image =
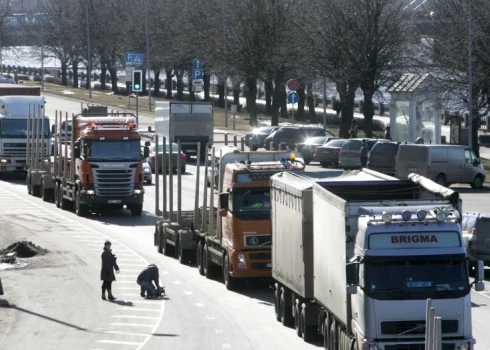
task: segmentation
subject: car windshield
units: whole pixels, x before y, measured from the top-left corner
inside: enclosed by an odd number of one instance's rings
[[[388,257],[386,261],[367,261],[365,264],[365,282],[364,291],[371,297],[375,299],[390,300],[421,299],[433,298],[434,299],[459,298],[469,293],[469,286],[466,262],[465,260],[449,260],[441,259],[437,257],[424,259],[411,259],[408,257],[403,261],[396,260],[391,262]]]
[[[270,215],[270,192],[269,188],[253,188],[249,189],[238,189],[234,191],[233,198],[234,198],[233,209],[234,214],[242,218],[249,217],[251,213],[255,218],[258,216],[264,217],[264,219],[269,219]]]
[[[27,138],[27,119],[0,119],[0,128],[1,132],[0,134],[2,137],[17,138]],[[48,138],[50,135],[49,119],[45,117],[44,128],[44,136]],[[41,132],[37,133],[37,128],[41,131],[42,123],[38,123],[38,125],[36,128],[36,123],[33,123],[34,128],[31,128],[30,133],[36,135],[41,135]]]
[[[272,126],[268,126],[266,127],[262,127],[255,130],[254,129],[254,134],[268,134],[276,127]]]
[[[328,142],[323,146],[332,147],[338,147],[338,148],[342,147],[346,140],[332,140]]]
[[[102,141],[96,140],[98,141],[93,141],[87,145],[86,150],[85,158],[90,161],[106,161],[138,161],[142,158],[140,140],[131,140],[127,141],[123,140],[112,140]]]

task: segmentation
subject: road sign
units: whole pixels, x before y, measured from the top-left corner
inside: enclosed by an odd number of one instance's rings
[[[288,102],[294,104],[298,103],[299,101],[299,95],[298,93],[293,91],[288,94]]]
[[[301,84],[300,84],[299,80],[295,79],[292,79],[287,82],[288,89],[292,91],[296,91],[300,88]]]
[[[144,61],[144,56],[143,54],[133,53],[128,53],[130,52],[126,53],[126,66],[129,67],[140,67],[143,65]]]
[[[193,86],[203,86],[203,80],[193,80],[192,83]]]
[[[202,92],[203,88],[202,86],[198,85],[193,85],[192,87],[192,91],[195,92]]]
[[[202,80],[203,78],[203,70],[201,69],[193,69],[192,72],[192,79],[195,80]]]
[[[131,82],[132,80],[132,76],[133,68],[131,67],[127,67],[126,70],[126,82]]]
[[[194,69],[202,69],[203,67],[203,60],[200,58],[195,58],[192,63]]]

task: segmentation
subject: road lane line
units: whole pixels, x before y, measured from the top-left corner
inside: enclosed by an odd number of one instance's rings
[[[201,303],[195,303],[195,305],[199,307],[203,307],[205,305]]]
[[[222,329],[221,329],[215,329],[215,333],[219,334],[224,332],[223,331]]]
[[[127,335],[132,336],[142,336],[146,337],[150,335],[151,334],[145,333],[136,333],[120,331],[106,331],[102,333],[109,334]]]
[[[138,327],[154,327],[154,325],[137,324],[121,323],[110,323],[109,325],[117,326],[121,326]]]
[[[141,345],[141,343],[139,342],[130,342],[126,341],[108,340],[99,340],[96,342],[101,343],[113,344],[122,345]]]
[[[153,320],[157,320],[158,318],[158,317],[140,316],[134,315],[136,316],[126,315],[113,315],[112,318],[127,318],[142,319]]]
[[[179,285],[183,283],[180,281],[174,281],[173,283],[177,285]]]
[[[209,320],[213,320],[216,318],[213,316],[207,316],[205,317]]]
[[[189,295],[193,295],[193,292],[191,291],[185,291],[184,294]]]
[[[133,311],[153,312],[160,312],[160,310],[144,308],[138,308],[132,307],[130,308],[116,308],[116,310]]]

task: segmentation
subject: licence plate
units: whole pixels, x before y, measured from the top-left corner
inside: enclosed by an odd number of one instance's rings
[[[121,200],[108,200],[108,203],[111,204],[120,204],[121,202]]]
[[[271,263],[267,263],[266,266],[267,268],[271,268],[272,266],[272,264]]]
[[[413,172],[417,171],[417,168],[408,168],[408,171]]]

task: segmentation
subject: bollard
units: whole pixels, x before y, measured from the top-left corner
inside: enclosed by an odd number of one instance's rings
[[[428,327],[429,340],[428,343],[429,345],[428,350],[434,350],[434,325],[435,311],[433,307],[432,306],[429,310],[429,324],[425,326]]]
[[[4,293],[2,283],[0,278],[0,295],[3,295]]]
[[[237,147],[237,135],[234,135],[233,140],[234,146]]]
[[[166,155],[166,149],[162,154],[162,173],[163,177],[162,186],[162,197],[163,201],[162,214],[163,219],[168,219],[167,212],[167,165],[168,163]],[[163,136],[162,141],[163,149],[167,148],[166,147],[166,138],[164,137]]]
[[[181,163],[182,161],[181,156],[181,152],[182,148],[181,147],[181,142],[179,138],[178,142],[177,165],[177,187],[178,191],[177,196],[177,221],[180,225],[181,221],[181,190],[182,186],[181,177],[182,176],[181,169]]]
[[[169,220],[173,222],[173,148],[172,139],[170,138],[168,139],[169,153],[168,167],[169,179]],[[164,152],[166,153],[165,146],[164,148]]]
[[[442,350],[442,321],[441,317],[434,317],[434,327],[433,346],[433,350]]]
[[[154,164],[155,176],[155,215],[158,216],[160,215],[159,202],[159,184],[160,180],[159,175],[160,164],[159,145],[159,139],[158,135],[155,135],[155,160]]]
[[[245,151],[245,144],[244,137],[242,137],[241,140],[241,150],[242,152]]]
[[[431,299],[427,299],[426,307],[426,311],[425,336],[425,349],[429,350],[429,342],[430,334],[429,330],[430,316],[430,310],[432,306],[432,302]]]
[[[228,146],[228,133],[226,133],[225,132],[224,137],[225,146]]]

